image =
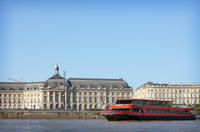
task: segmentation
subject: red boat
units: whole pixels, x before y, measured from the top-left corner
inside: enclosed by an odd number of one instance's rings
[[[125,120],[195,120],[195,115],[191,113],[192,108],[185,108],[173,107],[170,105],[170,101],[153,100],[137,99],[117,99],[115,104],[114,105],[110,105],[105,112],[101,113],[106,119],[110,121]]]

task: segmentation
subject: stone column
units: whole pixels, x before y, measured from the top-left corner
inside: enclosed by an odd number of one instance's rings
[[[58,100],[59,106],[57,107],[61,108],[61,103],[62,105],[61,100],[61,92],[59,90]]]
[[[55,91],[53,91],[53,108],[54,110],[56,106],[54,105],[56,105],[55,100]]]
[[[47,100],[46,98],[47,109],[50,109],[50,95],[49,97],[50,94],[48,90],[47,93]]]

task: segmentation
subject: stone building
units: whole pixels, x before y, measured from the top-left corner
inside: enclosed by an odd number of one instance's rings
[[[191,85],[185,84],[165,84],[161,84],[149,82],[148,82],[136,89],[137,90],[133,93],[133,97],[136,98],[148,99],[157,100],[161,100],[172,101],[173,104],[183,105],[196,104],[200,104],[200,85],[190,84]]]
[[[102,109],[106,106],[110,104],[114,103],[114,99],[119,98],[128,98],[132,97],[133,92],[131,87],[127,83],[127,82],[122,79],[109,79],[87,78],[70,78],[66,79],[59,75],[59,68],[57,65],[55,68],[55,73],[53,76],[42,82],[14,82],[16,83],[8,82],[0,82],[0,108],[3,109],[59,109],[63,109],[76,111],[89,110],[93,110]]]

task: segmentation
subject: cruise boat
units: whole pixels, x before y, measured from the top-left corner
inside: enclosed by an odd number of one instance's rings
[[[101,113],[106,119],[110,121],[125,120],[195,120],[195,115],[190,112],[194,109],[190,108],[187,108],[173,107],[169,104],[172,102],[168,101],[155,100],[137,99],[116,99],[116,103],[113,105],[111,105],[105,109],[107,110]]]

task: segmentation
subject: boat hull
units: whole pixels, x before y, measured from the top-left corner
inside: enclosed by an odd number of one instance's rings
[[[121,114],[115,115],[117,114],[111,115],[113,114],[109,114],[107,115],[103,115],[107,120],[112,121],[128,120],[195,120],[195,116],[152,116],[136,115]]]

